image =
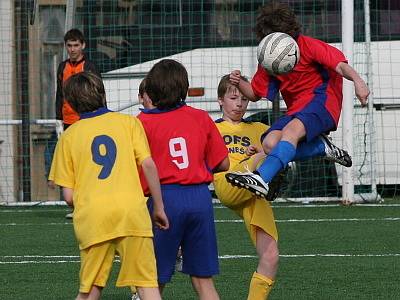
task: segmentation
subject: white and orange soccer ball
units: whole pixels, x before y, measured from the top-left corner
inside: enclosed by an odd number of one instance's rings
[[[289,35],[285,33],[279,32],[274,32],[264,37],[258,46],[257,51],[257,58],[258,62],[262,67],[266,69],[269,74],[274,75],[279,75],[288,73],[293,70],[293,69],[300,59],[300,51],[297,42]]]

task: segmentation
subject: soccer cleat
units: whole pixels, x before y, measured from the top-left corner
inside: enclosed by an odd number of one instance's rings
[[[268,193],[268,184],[264,182],[264,180],[258,175],[254,173],[247,171],[249,172],[230,172],[225,174],[226,180],[233,185],[240,188],[244,188],[261,197],[266,198]]]
[[[67,219],[73,219],[73,212],[69,213],[64,217]]]
[[[287,168],[281,170],[278,174],[276,174],[268,185],[269,189],[267,194],[266,199],[267,200],[271,202],[275,200],[278,196],[280,192],[282,185],[288,172],[289,167],[285,167]]]
[[[132,300],[140,300],[140,298],[138,294],[139,293],[133,293],[131,299]]]
[[[326,154],[325,159],[335,162],[343,166],[347,167],[351,167],[352,165],[352,161],[351,157],[348,153],[348,152],[340,148],[333,144],[330,138],[324,134],[321,134],[320,137],[323,142],[325,145],[325,152]]]

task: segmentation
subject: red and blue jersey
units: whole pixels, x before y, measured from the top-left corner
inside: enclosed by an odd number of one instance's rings
[[[154,160],[158,170],[161,184],[179,184],[186,185],[208,183],[213,180],[212,170],[218,166],[228,154],[225,144],[220,134],[213,121],[209,116],[207,112],[185,105],[180,105],[179,107],[169,110],[149,109],[144,109],[138,116],[144,127],[148,140],[153,160]],[[144,190],[147,192],[146,184],[142,181]]]
[[[287,107],[287,115],[291,115],[302,110],[308,104],[312,101],[317,101],[322,103],[338,125],[342,104],[342,85],[343,81],[342,76],[335,71],[336,66],[341,62],[348,62],[342,52],[336,48],[322,41],[301,34],[296,40],[300,50],[300,61],[290,73],[276,76],[269,75],[265,69],[259,65],[256,73],[251,81],[252,89],[257,96],[273,100],[280,90]]]

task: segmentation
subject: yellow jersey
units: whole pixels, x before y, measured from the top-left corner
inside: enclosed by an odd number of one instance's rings
[[[49,177],[58,185],[73,189],[74,216],[73,221],[74,229],[81,250],[93,245],[108,240],[125,236],[135,236],[152,237],[152,225],[139,179],[138,168],[145,159],[151,156],[145,132],[139,120],[134,117],[109,111],[104,107],[94,112],[82,114],[80,120],[69,127],[61,136],[57,144]]]
[[[237,124],[234,124],[224,120],[222,118],[215,121],[218,129],[220,133],[223,138],[229,153],[230,169],[234,168],[238,164],[244,159],[249,157],[246,154],[246,150],[248,146],[253,145],[257,146],[258,148],[262,147],[260,139],[261,135],[270,127],[262,123],[258,122],[249,122],[243,121]]]

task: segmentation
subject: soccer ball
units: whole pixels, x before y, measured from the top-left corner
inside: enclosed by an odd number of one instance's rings
[[[257,51],[257,55],[258,63],[264,68],[272,75],[278,75],[287,73],[293,70],[293,69],[300,59],[300,51],[298,45],[294,39],[289,35],[285,33],[278,32],[274,32],[264,37],[258,46]]]

